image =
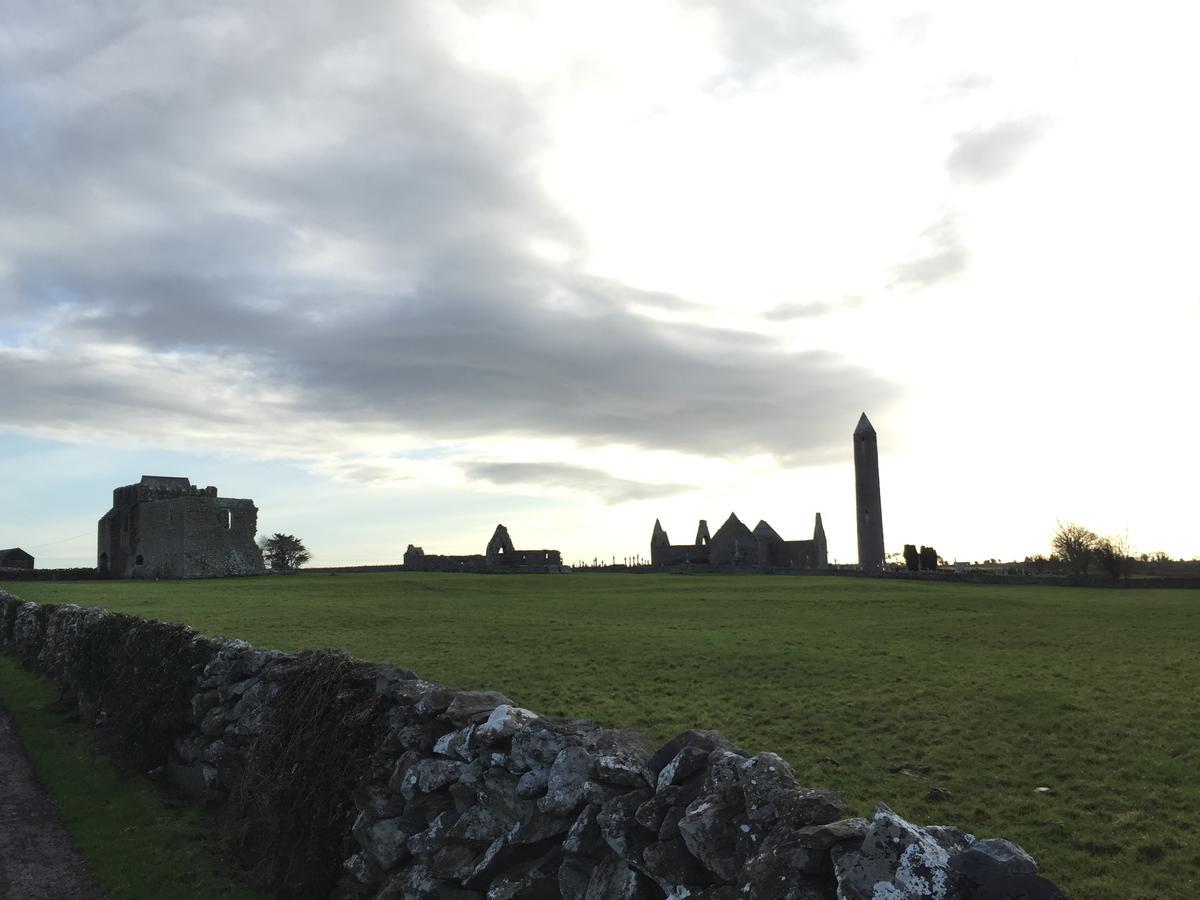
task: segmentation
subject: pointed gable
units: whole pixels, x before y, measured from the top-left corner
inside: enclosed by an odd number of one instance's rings
[[[735,513],[731,513],[727,520],[722,525],[712,537],[714,543],[721,539],[731,539],[752,540],[753,535],[749,528],[739,520]]]
[[[660,520],[656,519],[652,535],[651,543],[651,547],[664,547],[669,546],[669,539],[667,534],[661,525]]]
[[[9,548],[7,549],[0,549],[0,568],[34,569],[34,557],[20,548]]]
[[[485,554],[489,558],[506,555],[511,556],[515,551],[513,543],[505,526],[498,524],[492,538],[489,542],[486,549]]]
[[[754,564],[757,558],[757,540],[750,529],[732,513],[722,526],[713,534],[710,546],[710,565],[741,565]]]
[[[769,541],[782,541],[781,536],[764,520],[760,520],[753,530],[753,534],[757,537],[765,539]]]

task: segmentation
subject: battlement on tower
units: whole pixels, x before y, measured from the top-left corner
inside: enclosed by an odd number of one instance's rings
[[[190,479],[183,477],[143,476],[138,483],[115,488],[113,492],[113,508],[130,506],[139,503],[173,499],[184,497],[217,497],[218,493],[216,486],[199,487],[191,484]]]

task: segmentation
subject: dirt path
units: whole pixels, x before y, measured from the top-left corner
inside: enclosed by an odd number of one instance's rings
[[[101,900],[104,896],[75,849],[54,805],[34,775],[31,765],[13,731],[6,711],[0,707],[0,900]]]

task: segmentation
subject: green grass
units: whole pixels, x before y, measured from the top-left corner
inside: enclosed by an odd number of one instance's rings
[[[1195,810],[1200,808],[1200,718],[1195,707],[1200,674],[1200,591],[1114,590],[976,586],[829,578],[641,576],[577,573],[559,577],[491,577],[399,573],[178,582],[15,583],[9,590],[39,602],[74,602],[191,624],[206,633],[235,636],[276,648],[343,647],[363,658],[397,662],[429,678],[464,687],[498,689],[536,711],[593,718],[610,726],[636,726],[660,741],[685,727],[717,728],[750,751],[772,749],[791,761],[801,782],[835,787],[866,815],[878,800],[923,823],[955,823],[981,836],[1006,836],[1031,850],[1047,874],[1078,900],[1200,896],[1200,847]],[[941,803],[926,799],[935,785],[952,793]]]
[[[222,874],[216,842],[210,838],[211,829],[220,828],[217,818],[188,803],[168,799],[147,779],[123,771],[112,762],[95,730],[64,722],[62,716],[48,708],[58,696],[57,689],[42,679],[23,670],[9,657],[0,656],[0,701],[8,711],[41,780],[55,800],[75,842],[101,884],[115,900],[170,897],[182,900],[213,898],[253,898],[265,896],[238,884]]]

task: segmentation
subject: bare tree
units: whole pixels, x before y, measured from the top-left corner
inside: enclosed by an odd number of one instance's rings
[[[1116,581],[1122,578],[1129,580],[1133,560],[1132,549],[1127,536],[1110,536],[1097,539],[1094,546],[1094,555],[1104,570]]]
[[[1085,575],[1095,552],[1099,539],[1095,533],[1076,523],[1067,523],[1059,522],[1051,543],[1054,553],[1063,560],[1074,575]]]

